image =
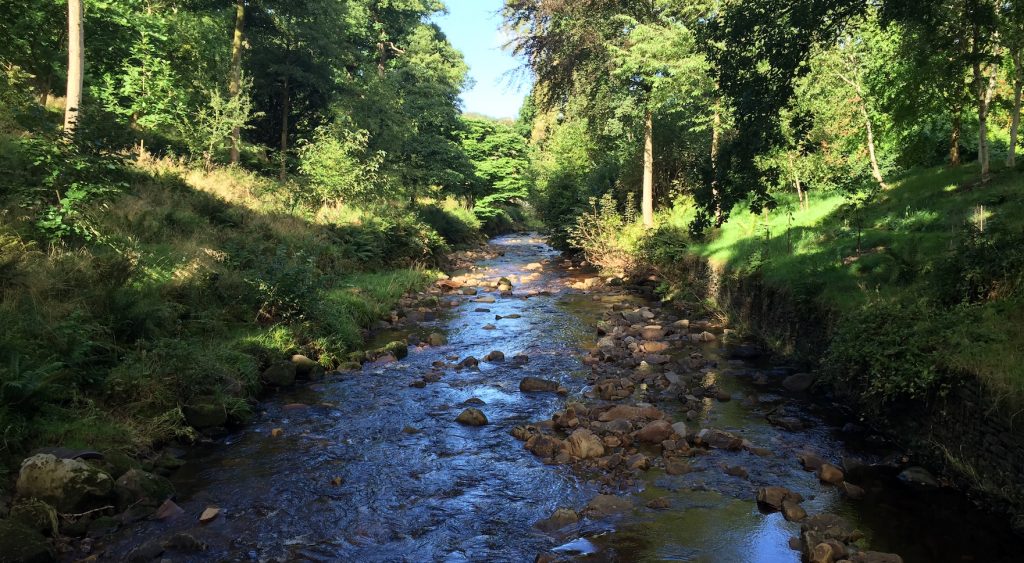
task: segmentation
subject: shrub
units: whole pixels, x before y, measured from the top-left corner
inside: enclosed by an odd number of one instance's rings
[[[873,401],[878,406],[906,399],[927,399],[935,393],[944,391],[946,384],[941,366],[946,364],[953,330],[963,320],[957,318],[961,311],[945,311],[932,308],[922,301],[908,303],[898,302],[874,301],[841,317],[824,360],[825,371],[838,388],[861,393],[869,407]]]
[[[627,243],[624,233],[629,222],[626,216],[618,211],[611,193],[607,193],[598,200],[590,199],[590,209],[579,216],[574,225],[568,231],[568,243],[581,251],[587,260],[607,271],[626,272],[634,267],[636,260],[632,249]]]
[[[481,223],[474,212],[453,199],[449,198],[442,202],[420,205],[417,209],[418,217],[437,232],[451,245],[464,245],[477,241],[480,235]]]

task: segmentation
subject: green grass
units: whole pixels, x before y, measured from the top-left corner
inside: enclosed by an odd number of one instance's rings
[[[130,168],[131,188],[85,214],[102,237],[94,242],[72,241],[50,247],[36,238],[32,216],[0,192],[0,359],[0,466],[20,463],[20,454],[42,445],[62,445],[131,453],[170,439],[193,435],[184,423],[180,407],[196,401],[222,403],[234,420],[243,421],[249,416],[250,401],[260,393],[259,372],[271,363],[301,352],[330,368],[363,345],[363,332],[396,307],[402,297],[437,277],[422,264],[437,260],[447,247],[430,227],[398,214],[383,217],[370,210],[343,214],[354,222],[339,222],[342,215],[294,207],[271,182],[240,171],[220,170],[208,175],[159,161]]]
[[[976,164],[952,169],[945,167],[913,171],[890,181],[890,189],[876,193],[859,207],[840,194],[822,195],[811,192],[809,209],[800,210],[794,193],[779,195],[777,209],[756,216],[740,206],[732,213],[728,222],[708,239],[690,243],[686,251],[738,275],[758,275],[768,285],[788,293],[793,300],[814,303],[819,310],[836,312],[838,318],[862,322],[866,307],[879,305],[908,310],[918,306],[935,326],[950,325],[946,344],[929,356],[936,370],[979,377],[996,397],[1024,407],[1024,368],[1019,360],[1024,341],[1024,301],[1016,297],[1024,273],[1023,252],[1017,252],[1024,228],[1024,172],[996,168],[990,184],[978,185]],[[685,231],[693,214],[689,207],[679,204],[660,218],[662,225]],[[903,356],[893,355],[893,377],[906,377],[911,368],[897,363]],[[919,326],[906,328],[906,333],[928,333],[923,320],[910,319]],[[885,326],[864,325],[867,339]],[[970,289],[982,287],[984,295],[974,295]]]

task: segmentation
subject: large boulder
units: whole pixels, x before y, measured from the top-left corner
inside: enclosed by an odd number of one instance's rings
[[[59,459],[49,454],[39,454],[23,460],[16,486],[17,495],[21,498],[36,498],[53,505],[59,512],[74,513],[94,508],[112,493],[114,482],[110,475],[78,459]]]
[[[782,383],[783,387],[792,392],[805,392],[816,382],[816,375],[808,373],[798,373],[786,377]]]
[[[324,369],[320,364],[304,355],[296,354],[290,358],[291,363],[295,365],[296,369],[296,377],[304,379],[316,379],[323,375]]]
[[[9,519],[0,521],[0,563],[48,563],[56,560],[53,548],[44,536],[38,531],[20,522]]]
[[[170,481],[163,477],[137,469],[131,469],[116,480],[114,490],[118,505],[122,509],[135,505],[156,508],[174,495],[174,488]]]
[[[210,401],[205,401],[183,406],[182,410],[186,423],[193,427],[198,429],[211,428],[223,426],[227,423],[228,415],[225,407],[223,404]]]
[[[526,377],[521,380],[519,388],[523,392],[556,392],[560,386],[557,382],[535,377]]]
[[[481,410],[474,408],[467,408],[459,414],[455,421],[466,426],[482,426],[488,424],[488,420]]]
[[[605,452],[603,444],[601,440],[589,430],[580,428],[574,431],[565,442],[565,447],[568,454],[577,458],[584,459],[597,458],[603,456]]]
[[[665,420],[654,420],[635,433],[635,438],[641,442],[653,444],[659,444],[673,435],[674,431],[671,424]]]
[[[763,508],[775,511],[781,511],[783,508],[783,503],[787,501],[798,504],[804,500],[802,496],[784,487],[778,486],[769,486],[758,489],[756,500],[759,506]]]
[[[56,536],[59,531],[59,527],[56,510],[47,503],[35,498],[21,500],[12,506],[8,518],[15,521],[46,535]]]
[[[578,514],[573,510],[566,508],[559,508],[549,517],[536,523],[535,526],[539,529],[546,532],[553,532],[578,522],[579,518]]]
[[[266,385],[278,387],[285,387],[294,384],[296,377],[296,365],[289,361],[281,361],[273,364],[265,370],[261,375],[261,381]]]
[[[729,450],[738,450],[742,448],[743,440],[734,434],[722,430],[711,428],[701,429],[697,436],[703,444],[710,448]]]

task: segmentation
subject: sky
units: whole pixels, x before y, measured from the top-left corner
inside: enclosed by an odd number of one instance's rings
[[[448,15],[434,17],[433,21],[439,25],[451,43],[464,54],[474,85],[462,93],[464,112],[482,114],[497,118],[515,118],[529,89],[528,79],[516,71],[522,64],[508,52],[501,49],[505,39],[501,31],[501,19],[500,12],[504,0],[444,0],[448,10]]]

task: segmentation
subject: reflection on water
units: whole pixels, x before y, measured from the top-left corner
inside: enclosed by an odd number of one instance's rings
[[[903,553],[909,561],[966,561],[952,545],[972,541],[971,530],[947,531],[962,527],[948,516],[934,517],[925,502],[889,495],[885,501],[849,503],[799,468],[794,453],[808,447],[837,462],[841,446],[822,423],[798,433],[782,432],[766,422],[762,412],[741,405],[743,396],[756,392],[764,405],[780,398],[722,370],[712,378],[736,399],[725,403],[706,402],[701,425],[730,430],[773,452],[770,456],[718,451],[692,459],[692,473],[672,477],[656,469],[646,473],[638,490],[638,510],[619,521],[583,522],[551,537],[532,527],[559,507],[581,508],[598,489],[558,466],[545,466],[508,433],[514,426],[548,418],[564,400],[552,394],[524,395],[517,390],[520,379],[529,375],[557,380],[576,397],[583,392],[590,369],[580,362],[579,346],[592,344],[595,325],[611,303],[635,300],[625,295],[597,299],[564,289],[567,273],[550,264],[534,279],[517,284],[514,295],[483,305],[468,298],[443,319],[422,326],[423,331],[443,330],[449,336],[447,346],[414,350],[401,362],[367,369],[275,396],[255,423],[221,443],[197,450],[174,478],[186,516],[168,523],[141,522],[126,532],[106,556],[118,561],[138,545],[185,531],[210,545],[206,552],[174,555],[174,560],[257,560],[532,561],[538,553],[554,550],[592,560],[745,561],[798,561],[787,542],[799,529],[777,514],[761,515],[752,501],[757,486],[782,484],[804,495],[807,512],[840,512],[858,522],[876,548]],[[482,263],[474,274],[486,278],[526,275],[525,265],[558,256],[533,235],[496,238],[505,255]],[[431,363],[449,356],[481,358],[493,350],[530,356],[527,365],[481,363],[479,370],[447,370],[440,381],[417,390],[408,384],[430,370]],[[480,399],[490,425],[467,428],[452,422],[468,399]],[[205,526],[196,526],[196,515],[210,505],[222,507],[224,516]],[[659,511],[643,508],[648,500],[667,495],[672,509]],[[724,467],[742,467],[747,478],[726,475]],[[381,342],[406,336],[387,333]],[[271,437],[273,428],[282,428],[283,436]],[[682,414],[660,403],[679,420]],[[525,298],[527,292],[552,292]]]

